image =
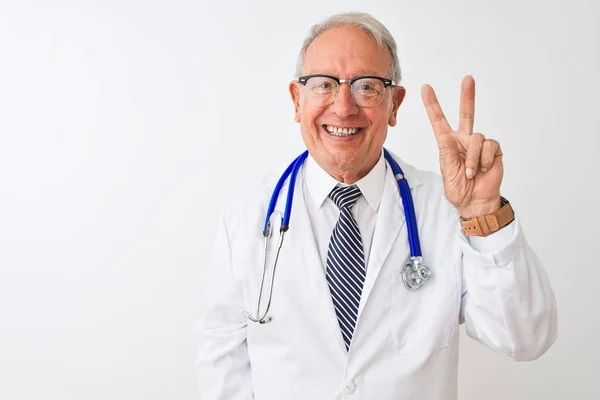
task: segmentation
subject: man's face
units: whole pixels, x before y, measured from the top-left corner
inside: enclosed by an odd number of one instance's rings
[[[396,125],[396,113],[404,97],[405,91],[402,87],[389,87],[385,89],[383,100],[373,108],[358,107],[352,99],[350,86],[344,82],[340,85],[339,94],[334,103],[328,106],[317,107],[309,102],[303,85],[294,80],[289,87],[295,107],[295,120],[301,124],[302,137],[310,153],[320,166],[337,179],[348,183],[352,183],[368,173],[379,159],[387,133],[387,127]],[[342,26],[326,31],[315,39],[308,48],[305,55],[302,75],[324,74],[343,79],[350,79],[360,76],[377,76],[390,79],[389,73],[391,62],[391,57],[387,49],[379,47],[374,39],[367,33],[353,26]],[[358,128],[355,134],[340,137],[330,133],[332,126],[351,129]]]

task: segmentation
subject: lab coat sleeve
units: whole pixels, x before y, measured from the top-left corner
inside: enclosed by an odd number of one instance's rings
[[[466,332],[472,338],[516,361],[534,360],[544,354],[557,338],[557,314],[555,297],[542,263],[528,244],[523,234],[518,215],[515,214],[515,220],[503,229],[485,238],[475,237],[467,238],[460,228],[458,238],[462,250],[462,269],[463,285],[460,320],[466,324]]]
[[[209,271],[209,276],[206,287],[205,306],[203,314],[197,323],[198,351],[196,362],[198,377],[198,388],[200,400],[249,400],[253,399],[250,377],[250,364],[247,350],[246,335],[247,323],[242,311],[244,308],[240,285],[235,280],[232,272],[231,249],[225,222],[222,218],[217,232],[212,260]]]

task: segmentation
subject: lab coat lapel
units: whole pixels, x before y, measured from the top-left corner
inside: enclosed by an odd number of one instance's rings
[[[302,168],[297,180],[293,204],[292,218],[286,240],[293,249],[291,257],[295,261],[296,267],[304,277],[307,291],[304,301],[313,303],[316,311],[315,323],[327,325],[334,341],[340,349],[341,355],[346,356],[345,346],[331,296],[330,290],[326,279],[324,266],[320,257],[311,222],[307,210],[303,183],[304,179],[304,168]]]
[[[399,189],[390,167],[388,165],[386,170],[385,183],[373,237],[362,295],[358,315],[362,312],[379,274],[393,246],[404,246],[407,260],[410,255],[405,225],[406,223],[402,200],[399,193]],[[394,260],[394,262],[402,263],[406,260]]]
[[[408,244],[408,233],[406,229],[406,217],[404,213],[404,207],[397,182],[391,168],[387,165],[383,192],[375,226],[365,281],[358,311],[359,319],[379,274],[386,261],[391,261],[401,266],[410,258],[410,248]],[[402,169],[408,182],[412,194],[414,194],[413,188],[421,184],[418,173],[415,169],[405,163],[392,152],[392,155]],[[391,250],[395,246],[402,246],[401,259],[387,260]]]

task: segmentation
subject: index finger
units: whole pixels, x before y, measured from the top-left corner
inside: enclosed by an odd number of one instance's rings
[[[438,138],[444,135],[450,134],[452,130],[446,118],[445,117],[437,98],[433,89],[430,85],[423,85],[421,93],[428,117],[433,128],[436,138]]]
[[[473,133],[475,102],[475,82],[472,76],[468,75],[463,79],[461,86],[460,111],[458,132],[468,135],[474,134]]]

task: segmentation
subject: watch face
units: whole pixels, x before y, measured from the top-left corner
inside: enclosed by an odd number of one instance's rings
[[[509,203],[509,201],[505,198],[501,196],[501,206],[503,206]]]

